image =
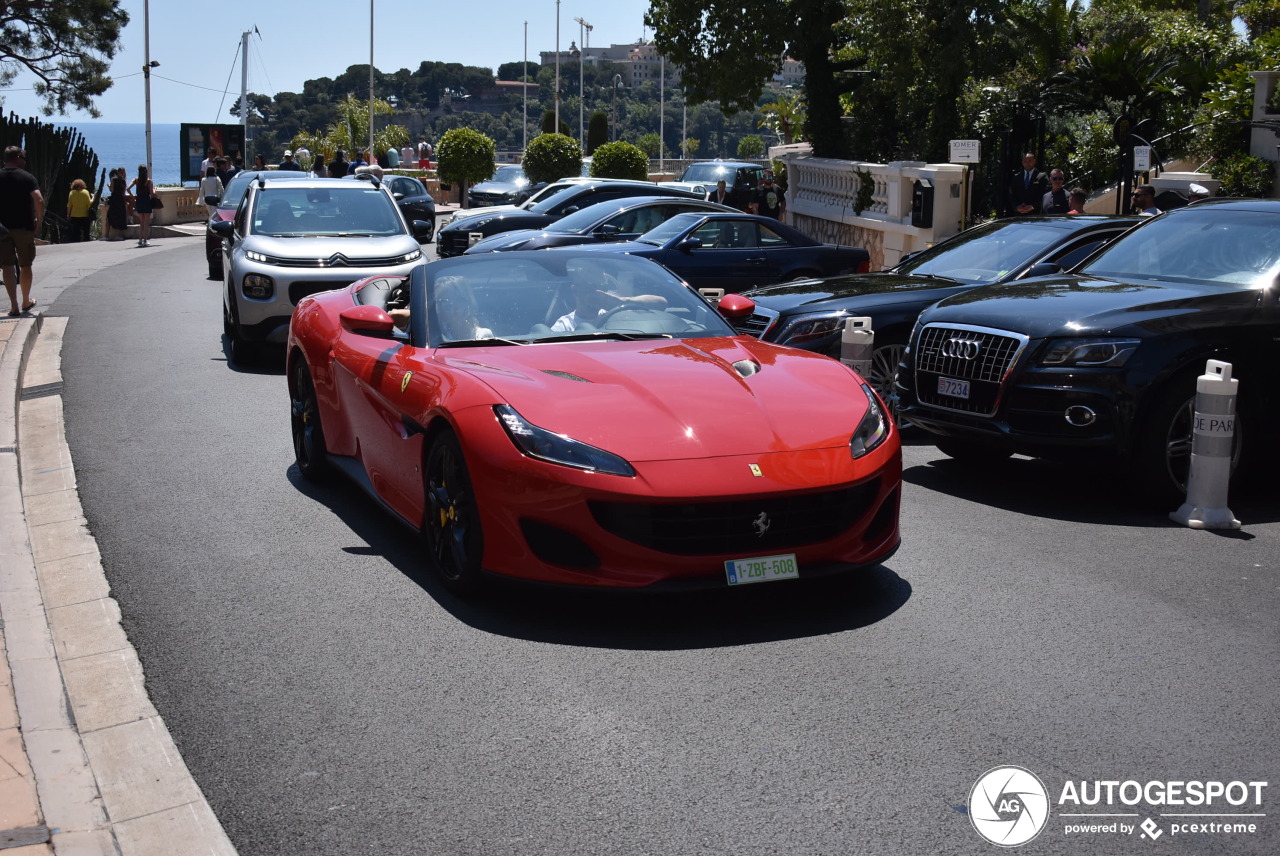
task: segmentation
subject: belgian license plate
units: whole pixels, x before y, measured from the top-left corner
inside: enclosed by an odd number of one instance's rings
[[[966,380],[961,380],[942,377],[939,377],[937,381],[937,392],[941,395],[967,400],[970,396],[970,382]]]
[[[725,561],[727,580],[730,586],[786,579],[798,578],[798,567],[794,553],[778,555]]]

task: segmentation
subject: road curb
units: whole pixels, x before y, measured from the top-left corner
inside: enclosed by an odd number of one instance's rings
[[[116,854],[120,856],[183,853],[235,856],[236,852],[183,761],[165,725],[146,693],[142,667],[120,624],[119,607],[110,594],[98,551],[80,506],[73,465],[64,432],[60,356],[67,318],[27,319],[17,342],[11,339],[0,361],[0,389],[15,406],[0,408],[0,448],[11,447],[12,454],[0,453],[0,532],[6,536],[0,580],[0,609],[20,733],[39,804],[34,844],[48,843],[57,854]]]

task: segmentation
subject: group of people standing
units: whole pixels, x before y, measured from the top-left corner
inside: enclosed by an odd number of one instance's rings
[[[1068,191],[1065,186],[1065,175],[1061,169],[1054,168],[1047,174],[1037,168],[1037,157],[1031,153],[1026,153],[1022,160],[1022,168],[1010,178],[1006,215],[1073,214],[1083,214],[1087,193],[1083,187],[1075,187]]]
[[[124,240],[130,220],[136,218],[139,228],[138,247],[149,247],[150,225],[153,212],[154,184],[149,175],[148,166],[140,163],[135,177],[130,181],[123,166],[109,171],[106,223],[104,240]],[[89,240],[88,228],[89,224],[88,210],[92,203],[91,198],[86,205],[84,198],[88,193],[82,180],[76,180],[72,185],[72,191],[68,200],[68,217],[72,220],[73,241]],[[77,196],[77,191],[83,191],[83,195]],[[81,222],[77,224],[77,216],[81,217]]]

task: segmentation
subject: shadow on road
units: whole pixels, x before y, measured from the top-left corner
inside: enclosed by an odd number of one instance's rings
[[[376,502],[336,475],[332,484],[316,485],[304,480],[293,464],[286,475],[298,491],[331,509],[368,547],[350,548],[363,555],[380,555],[458,619],[485,632],[545,643],[636,650],[677,650],[745,645],[855,630],[882,621],[903,606],[912,595],[911,585],[887,566],[875,566],[844,579],[785,581],[726,589],[673,593],[592,591],[495,580],[479,596],[465,601],[446,591],[433,574],[421,538],[377,507]]]
[[[1136,495],[1116,464],[1075,462],[1069,463],[1015,457],[982,466],[955,461],[934,448],[935,458],[927,464],[907,467],[903,474],[904,482],[972,502],[1047,519],[1134,527],[1179,526],[1167,517],[1178,505],[1163,509]],[[1252,477],[1230,493],[1229,508],[1247,525],[1280,521],[1280,505],[1273,487],[1268,487],[1266,478]],[[1250,538],[1247,532],[1220,530],[1217,535]]]

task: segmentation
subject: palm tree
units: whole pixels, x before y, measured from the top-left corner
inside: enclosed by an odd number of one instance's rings
[[[305,147],[317,153],[322,151],[330,155],[340,149],[347,151],[363,151],[369,144],[369,102],[348,94],[337,106],[338,118],[323,134],[300,132],[291,141],[293,148]],[[377,153],[406,145],[410,139],[407,129],[398,125],[387,125],[374,133],[374,146]],[[384,99],[374,99],[374,114],[385,116],[394,115],[394,107]]]
[[[757,127],[767,127],[779,136],[784,144],[790,144],[803,136],[802,130],[807,112],[803,94],[792,91],[781,94],[776,100],[763,105],[759,108],[762,114],[757,123]]]

